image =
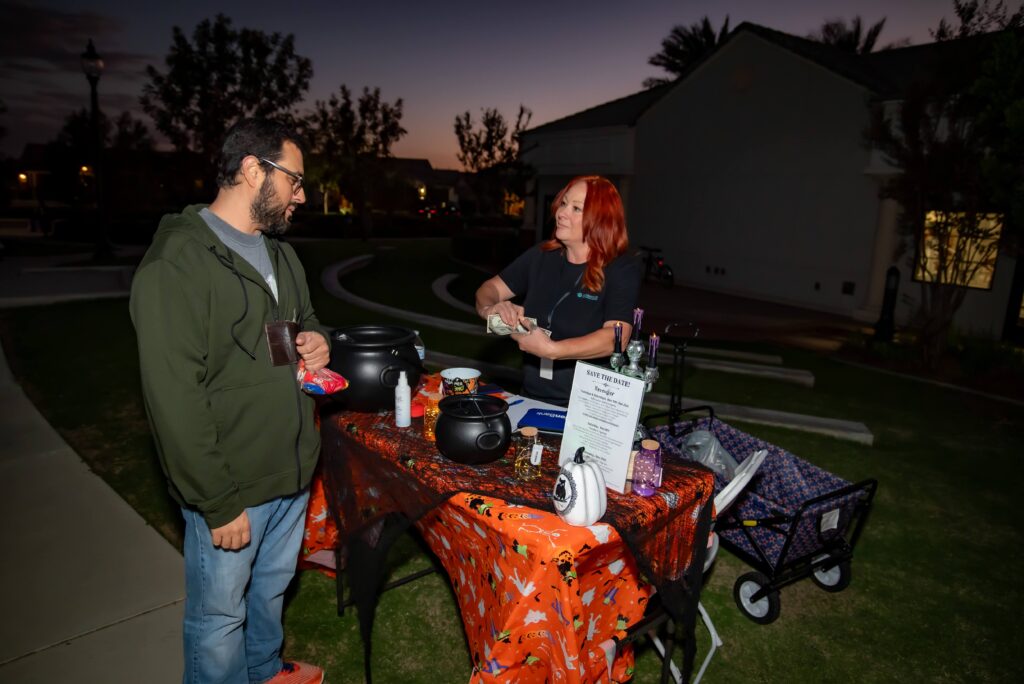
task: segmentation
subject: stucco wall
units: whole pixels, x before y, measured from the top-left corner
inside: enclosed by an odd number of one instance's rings
[[[740,34],[641,117],[635,131],[635,176],[629,210],[630,229],[635,241],[662,246],[681,283],[850,315],[866,303],[879,211],[877,183],[863,173],[870,157],[862,142],[868,115],[865,89],[752,34]],[[854,283],[852,296],[841,292],[845,281]]]
[[[524,218],[524,229],[531,229],[546,238],[545,223],[550,209],[544,202],[545,198],[555,194],[574,176],[595,174],[609,177],[624,194],[629,183],[625,181],[633,172],[634,137],[632,129],[624,126],[549,133],[525,134],[521,145],[523,161],[535,169],[534,191],[530,195]]]
[[[997,260],[992,282],[992,287],[988,290],[973,289],[968,291],[963,303],[955,315],[953,325],[955,329],[967,335],[998,340],[1002,335],[1005,318],[1016,266],[1016,259],[1006,255],[1000,255]],[[901,274],[900,293],[896,310],[898,323],[905,324],[911,322],[919,307],[922,296],[922,284],[911,279],[912,261],[909,255],[900,266]]]

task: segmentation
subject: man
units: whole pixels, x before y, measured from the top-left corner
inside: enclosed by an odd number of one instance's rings
[[[296,569],[310,481],[321,445],[313,420],[313,401],[298,389],[295,364],[272,366],[265,324],[289,319],[298,322],[297,352],[311,372],[327,365],[330,348],[312,309],[304,272],[292,248],[276,240],[287,228],[297,206],[306,200],[302,186],[303,156],[294,134],[278,123],[248,119],[229,129],[218,159],[218,195],[209,207],[189,206],[181,214],[165,215],[133,280],[130,308],[137,334],[145,405],[171,494],[181,506],[185,522],[186,597],[184,627],[185,682],[189,684],[232,683],[317,684],[324,679],[320,667],[281,661],[283,595]]]

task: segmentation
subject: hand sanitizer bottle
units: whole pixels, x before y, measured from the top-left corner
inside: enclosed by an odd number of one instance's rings
[[[410,411],[411,399],[411,392],[405,371],[400,371],[399,379],[395,389],[395,416],[396,426],[400,428],[409,427],[411,423]]]

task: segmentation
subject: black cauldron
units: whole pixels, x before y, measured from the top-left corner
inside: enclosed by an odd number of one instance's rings
[[[507,414],[508,404],[502,399],[487,395],[468,394],[449,396],[439,402],[439,414],[435,428],[436,444],[439,452],[448,459],[467,465],[477,465],[491,462],[505,454],[511,440],[511,426]]]
[[[339,403],[346,409],[361,412],[372,412],[394,408],[394,389],[398,382],[401,371],[405,370],[410,388],[415,388],[424,370],[414,344],[415,332],[399,326],[370,324],[344,327],[333,330],[331,336],[330,368],[344,376],[350,384],[346,390],[335,395]]]

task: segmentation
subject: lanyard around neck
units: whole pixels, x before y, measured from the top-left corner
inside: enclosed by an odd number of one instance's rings
[[[571,288],[564,293],[562,295],[555,303],[552,307],[547,317],[547,326],[548,330],[552,330],[552,322],[555,311],[564,300],[576,289],[580,282],[585,271],[585,267],[584,270],[580,272]]]

